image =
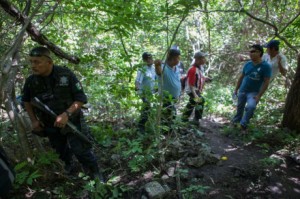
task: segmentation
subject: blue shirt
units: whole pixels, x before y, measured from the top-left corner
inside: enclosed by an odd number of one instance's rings
[[[263,61],[260,63],[256,65],[254,65],[252,61],[248,61],[244,66],[242,73],[244,76],[242,83],[240,87],[239,92],[259,92],[260,89],[264,81],[264,78],[270,78],[272,74],[272,70],[270,65],[267,62]]]
[[[143,66],[143,68],[139,70],[138,70],[136,78],[136,84],[137,82],[139,86],[139,90],[138,93],[141,94],[144,92],[146,93],[151,92],[153,93],[154,91],[154,89],[156,77],[155,69],[153,65],[149,66]]]
[[[162,91],[163,95],[166,96],[165,94],[170,95],[174,98],[176,99],[179,98],[181,89],[180,75],[180,71],[177,65],[175,68],[172,68],[166,64],[162,67],[163,71],[161,75],[159,77],[159,81],[160,91]]]

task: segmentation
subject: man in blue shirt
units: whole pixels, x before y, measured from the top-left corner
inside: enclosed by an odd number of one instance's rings
[[[150,111],[151,104],[150,103],[151,97],[154,92],[154,89],[156,77],[155,69],[153,63],[153,59],[151,54],[147,52],[142,53],[142,58],[145,65],[140,69],[138,70],[135,83],[136,90],[137,90],[139,95],[141,96],[143,103],[141,114],[141,118],[138,125],[140,131],[144,131],[145,129],[145,123],[147,122],[149,113]]]
[[[271,66],[266,62],[262,60],[263,52],[263,47],[260,45],[252,45],[250,49],[250,57],[251,61],[248,62],[244,65],[242,73],[238,79],[234,93],[234,95],[238,95],[237,112],[232,121],[234,123],[240,123],[242,131],[246,131],[248,126],[249,122],[253,115],[257,105],[260,99],[268,87],[272,73]]]
[[[178,69],[178,64],[180,60],[180,51],[176,49],[170,49],[167,56],[166,63],[162,65],[162,64],[161,60],[155,60],[155,69],[157,76],[158,74],[159,82],[159,87],[160,95],[161,93],[163,99],[162,124],[167,125],[168,125],[170,121],[172,121],[176,113],[176,110],[174,104],[178,99],[180,95],[181,91],[180,72],[179,67]]]

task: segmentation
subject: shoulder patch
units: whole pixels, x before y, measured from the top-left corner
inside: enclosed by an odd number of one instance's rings
[[[81,82],[77,82],[75,86],[76,86],[77,90],[82,90],[83,89],[81,84],[79,83]]]
[[[69,81],[67,76],[61,76],[59,80],[59,86],[68,86],[69,85]]]

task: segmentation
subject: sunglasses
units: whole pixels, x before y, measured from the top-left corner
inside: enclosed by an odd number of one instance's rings
[[[44,56],[52,60],[52,58],[48,55],[41,52],[35,51],[31,51],[33,52],[30,52],[29,56],[34,57],[40,57]]]

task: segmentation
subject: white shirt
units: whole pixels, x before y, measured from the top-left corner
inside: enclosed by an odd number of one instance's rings
[[[142,69],[138,70],[136,78],[136,82],[138,85],[138,93],[141,94],[143,90],[145,90],[143,91],[149,90],[153,92],[154,90],[155,83],[156,77],[155,69],[153,65],[149,66],[143,66]]]
[[[271,79],[274,79],[277,75],[279,73],[278,58],[280,55],[281,59],[281,64],[283,68],[287,70],[288,68],[287,60],[286,56],[281,53],[277,54],[274,58],[273,56],[272,60],[269,54],[264,54],[262,58],[262,59],[270,64],[272,68],[272,75]]]

